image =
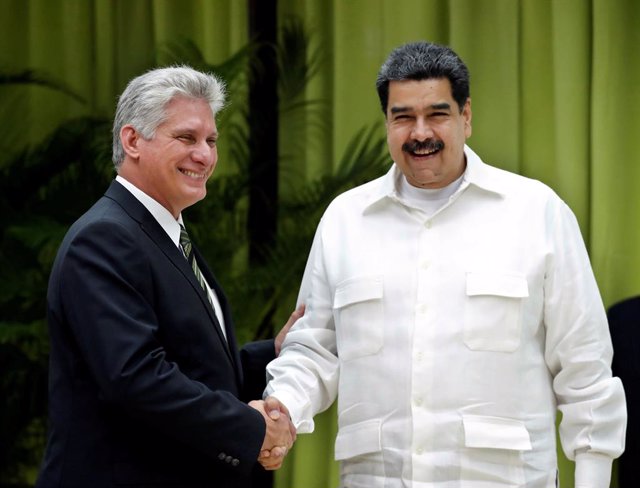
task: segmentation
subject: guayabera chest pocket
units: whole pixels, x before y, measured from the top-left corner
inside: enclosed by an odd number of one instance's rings
[[[341,360],[346,361],[377,353],[382,348],[384,316],[383,303],[383,276],[364,276],[350,278],[339,283],[336,288],[333,306],[336,331],[338,356]]]
[[[468,272],[466,276],[466,295],[464,317],[464,326],[463,341],[470,350],[505,352],[512,352],[519,348],[522,324],[523,302],[529,296],[527,279],[523,276],[507,274],[477,273]]]

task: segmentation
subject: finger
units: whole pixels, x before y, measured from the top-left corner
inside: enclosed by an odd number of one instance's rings
[[[278,464],[266,466],[263,465],[263,468],[268,471],[274,471],[281,468],[282,464],[282,462],[279,462]]]
[[[280,411],[277,409],[272,409],[274,410],[269,410],[268,413],[269,416],[272,420],[277,421],[280,417]]]
[[[278,420],[280,417],[280,413],[284,407],[275,397],[267,397],[264,402],[264,408],[268,413],[269,417],[273,420]]]
[[[292,313],[289,318],[289,319],[286,324],[292,324],[304,315],[305,309],[306,308],[305,304],[300,304]]]
[[[263,459],[259,461],[261,465],[264,469],[269,470],[277,469],[282,466],[283,460],[283,458],[278,458],[270,457],[272,458]]]
[[[285,446],[276,446],[271,449],[271,454],[270,452],[271,457],[276,458],[284,458],[286,455],[287,451],[287,447]]]
[[[248,403],[248,405],[251,407],[257,410],[262,410],[262,405],[263,407],[264,401],[262,400],[253,400]]]
[[[284,413],[288,417],[290,417],[289,411],[285,405],[281,401],[275,397],[269,396],[264,401],[265,406],[265,410],[269,410],[278,409],[282,413]]]
[[[302,304],[292,312],[289,317],[284,327],[285,329],[289,329],[294,323],[304,315],[305,310],[305,306],[306,305]]]
[[[274,463],[270,461],[261,461],[260,463],[262,467],[266,470],[270,470],[269,471],[278,469],[282,466],[282,462],[281,460],[276,463]]]
[[[261,460],[261,464],[265,469],[270,470],[280,469],[288,452],[287,447],[283,446],[276,446],[271,449],[270,458]]]

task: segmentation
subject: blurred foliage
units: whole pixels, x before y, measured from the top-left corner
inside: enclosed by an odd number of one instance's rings
[[[69,224],[94,201],[112,177],[109,161],[109,121],[93,118],[72,119],[53,130],[49,136],[37,144],[0,152],[0,399],[0,484],[26,484],[26,472],[39,464],[45,440],[44,436],[46,413],[48,342],[45,313],[45,301],[48,276],[58,246]],[[28,70],[18,73],[0,73],[0,108],[6,121],[23,114],[11,110],[15,86],[39,86],[62,93],[77,101],[82,99],[61,83],[50,79],[44,74]]]
[[[114,175],[111,159],[111,120],[95,117],[83,117],[64,122],[44,140],[0,157],[0,386],[0,486],[25,484],[40,462],[45,441],[48,344],[45,312],[47,280],[57,248],[68,227],[104,193]],[[259,76],[260,70],[254,58],[256,43],[250,43],[222,63],[215,65],[207,62],[196,45],[188,39],[165,45],[161,51],[161,65],[186,64],[220,75],[227,83],[230,102],[217,119],[228,151],[224,171],[218,170],[208,184],[208,197],[184,212],[190,232],[228,294],[235,313],[239,341],[243,343],[266,333],[257,329],[258,324],[273,323],[274,317],[287,316],[292,308],[316,226],[324,209],[338,193],[383,173],[389,165],[384,140],[373,127],[364,128],[356,134],[339,162],[328,167],[336,168],[310,182],[292,179],[289,187],[281,190],[277,239],[266,251],[270,258],[264,266],[250,268],[247,263],[248,154],[247,121],[247,88],[249,76]],[[280,116],[323,124],[322,102],[305,98],[305,86],[317,71],[321,59],[320,50],[310,50],[310,38],[299,21],[292,19],[283,25],[276,50],[279,64]],[[43,86],[79,99],[70,89],[40,73],[26,71],[19,73],[0,73],[0,112],[3,106],[3,87],[16,83]]]

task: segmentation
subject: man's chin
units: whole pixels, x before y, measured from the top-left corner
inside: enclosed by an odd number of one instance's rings
[[[413,171],[411,175],[405,175],[410,184],[416,187],[430,189],[435,189],[442,188],[448,185],[452,181],[446,181],[446,175],[438,171],[422,168],[417,171]]]
[[[193,191],[187,196],[185,196],[181,206],[183,210],[203,200],[206,196],[206,189],[203,189],[199,191]]]
[[[431,188],[439,182],[435,176],[428,177],[422,176],[412,176],[406,180],[413,186],[419,188]]]

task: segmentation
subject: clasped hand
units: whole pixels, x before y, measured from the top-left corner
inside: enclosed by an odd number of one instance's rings
[[[258,460],[265,470],[275,470],[281,467],[285,457],[288,451],[292,446],[296,438],[296,430],[290,419],[288,411],[285,406],[273,397],[268,397],[265,401],[259,400],[250,401],[249,405],[257,410],[263,415],[266,425],[266,430],[265,437]]]

